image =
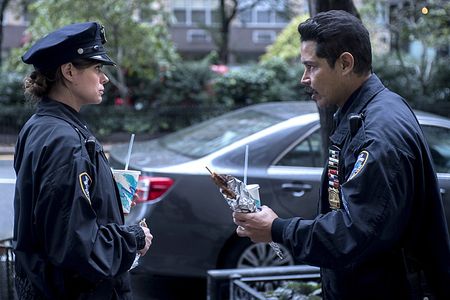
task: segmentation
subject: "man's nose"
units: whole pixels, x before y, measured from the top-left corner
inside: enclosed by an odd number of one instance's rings
[[[306,69],[303,73],[302,78],[301,76],[300,83],[303,85],[310,85],[310,79],[306,72]]]

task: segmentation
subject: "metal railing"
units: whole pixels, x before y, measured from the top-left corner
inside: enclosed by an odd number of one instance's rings
[[[14,285],[14,255],[12,247],[12,244],[10,239],[6,240],[1,240],[0,243],[0,299],[16,299]]]
[[[260,291],[274,290],[284,282],[289,281],[320,281],[320,275],[319,268],[305,265],[300,265],[296,266],[276,267],[265,267],[242,269],[209,270],[207,273],[207,300],[220,300],[231,299],[235,300],[246,299],[269,299]]]

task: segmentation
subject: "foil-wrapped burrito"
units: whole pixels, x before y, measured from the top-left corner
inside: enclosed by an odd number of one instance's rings
[[[217,174],[206,167],[208,171],[209,171],[214,182],[218,186],[221,193],[227,202],[232,211],[237,212],[249,213],[259,211],[261,206],[260,200],[253,196],[248,190],[246,185],[241,181],[234,177],[230,175]],[[283,254],[278,244],[271,241],[269,244],[275,252],[280,259],[283,259]]]

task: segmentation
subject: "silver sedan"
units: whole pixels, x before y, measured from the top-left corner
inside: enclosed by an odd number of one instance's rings
[[[205,277],[208,269],[246,267],[291,265],[297,263],[284,247],[285,258],[281,261],[267,244],[253,244],[247,239],[237,237],[228,205],[211,179],[206,167],[218,173],[233,175],[242,180],[244,172],[245,149],[248,144],[248,184],[256,183],[260,185],[260,196],[262,203],[271,207],[281,217],[301,216],[305,218],[312,218],[316,215],[321,173],[325,159],[322,154],[319,118],[315,103],[309,101],[267,103],[249,106],[153,140],[136,144],[131,155],[130,168],[141,170],[140,189],[142,200],[127,217],[127,222],[136,223],[145,217],[155,238],[149,254],[142,258],[141,269],[156,274]],[[416,112],[429,142],[441,186],[447,218],[450,216],[450,182],[450,120],[426,113]],[[128,144],[114,146],[110,153],[110,160],[114,167],[123,168],[127,154]]]

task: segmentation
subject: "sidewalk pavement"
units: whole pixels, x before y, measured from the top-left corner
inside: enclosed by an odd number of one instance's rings
[[[14,146],[2,145],[0,145],[0,160],[12,160],[14,155]],[[107,143],[109,144],[104,144],[102,145],[105,153],[108,154],[112,145],[112,144]]]

